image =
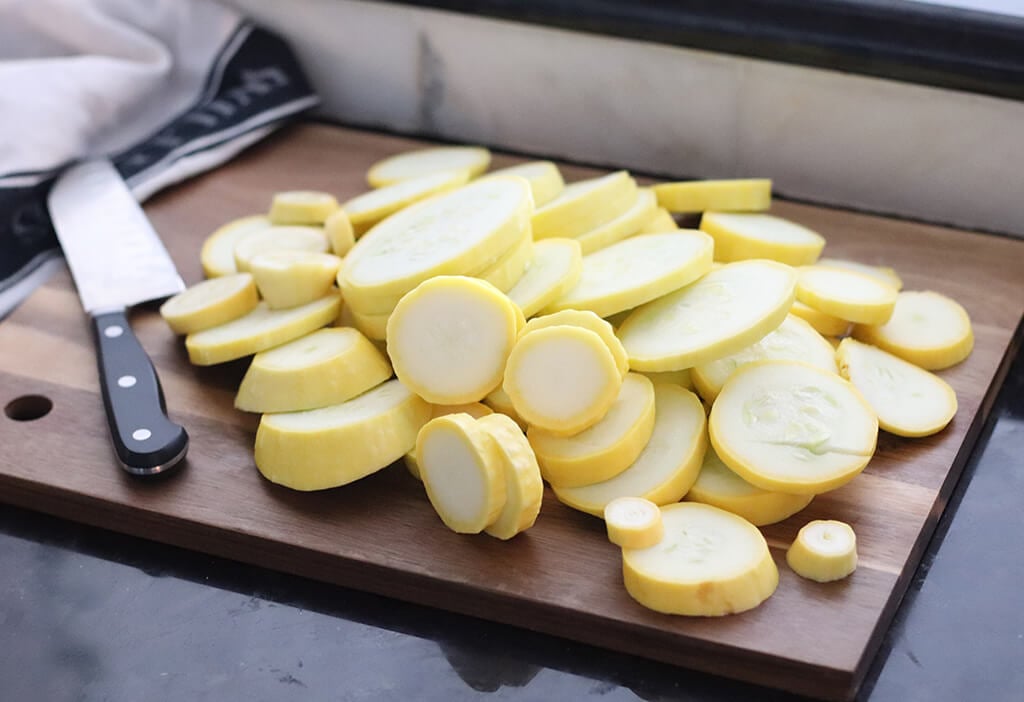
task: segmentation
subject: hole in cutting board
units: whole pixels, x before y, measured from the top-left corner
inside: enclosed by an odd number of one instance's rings
[[[14,399],[5,406],[4,411],[7,417],[13,420],[20,421],[30,421],[38,419],[44,416],[50,412],[53,406],[52,401],[47,397],[40,395],[25,395]]]

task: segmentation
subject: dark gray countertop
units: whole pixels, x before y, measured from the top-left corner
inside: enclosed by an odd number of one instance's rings
[[[0,505],[0,700],[60,702],[74,700],[454,700],[491,698],[505,700],[776,700],[789,696],[558,639],[313,582],[107,532]],[[1018,701],[1024,698],[1024,509],[1024,354],[1018,352],[987,426],[862,691],[862,699],[908,702],[950,700]]]

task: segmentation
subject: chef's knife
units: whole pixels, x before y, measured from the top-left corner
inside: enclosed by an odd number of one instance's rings
[[[126,311],[130,306],[178,293],[185,287],[162,243],[116,169],[108,160],[92,160],[72,166],[55,182],[48,199],[49,213],[86,312],[90,315],[97,349],[100,383],[111,436],[120,465],[130,473],[140,475],[158,474],[178,464],[188,451],[187,431],[167,418],[162,388],[152,363],[127,323]]]

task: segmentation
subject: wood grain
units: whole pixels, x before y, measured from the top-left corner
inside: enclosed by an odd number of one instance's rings
[[[158,366],[173,417],[187,426],[193,440],[186,468],[164,479],[140,482],[117,469],[107,435],[87,325],[67,274],[55,277],[0,326],[0,406],[22,395],[41,394],[53,399],[53,411],[39,420],[21,423],[0,415],[0,500],[79,521],[292,573],[541,631],[667,662],[825,698],[845,699],[854,695],[981,428],[1024,310],[1024,242],[780,201],[773,211],[821,231],[828,239],[827,254],[896,267],[909,289],[934,289],[960,300],[973,318],[977,347],[968,361],[942,374],[957,391],[961,409],[949,428],[935,437],[911,441],[882,434],[878,453],[862,476],[837,491],[817,497],[803,513],[764,530],[780,568],[780,589],[762,606],[745,614],[717,619],[672,618],[640,608],[622,589],[618,550],[605,540],[601,521],[563,507],[548,493],[537,527],[508,543],[450,533],[434,515],[419,485],[397,465],[347,487],[314,494],[294,493],[260,479],[250,453],[258,418],[234,411],[231,401],[246,362],[202,369],[189,366],[182,346],[151,309],[136,310],[131,321]],[[364,190],[363,172],[380,157],[419,145],[411,140],[319,125],[290,129],[223,168],[154,199],[146,208],[187,282],[201,279],[198,252],[202,238],[227,219],[264,210],[276,190],[305,188],[332,191],[342,200]],[[801,525],[813,517],[847,520],[858,534],[862,565],[848,580],[824,586],[797,578],[784,563],[784,551]],[[590,170],[566,166],[569,180],[591,174]],[[497,166],[516,160],[498,156]]]

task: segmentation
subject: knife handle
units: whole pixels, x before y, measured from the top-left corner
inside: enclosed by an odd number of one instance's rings
[[[188,436],[184,428],[170,421],[167,416],[163,392],[154,366],[133,332],[123,310],[93,315],[93,329],[96,342],[101,389],[113,444],[122,467],[131,474],[148,475],[163,472],[177,464],[187,454]]]

